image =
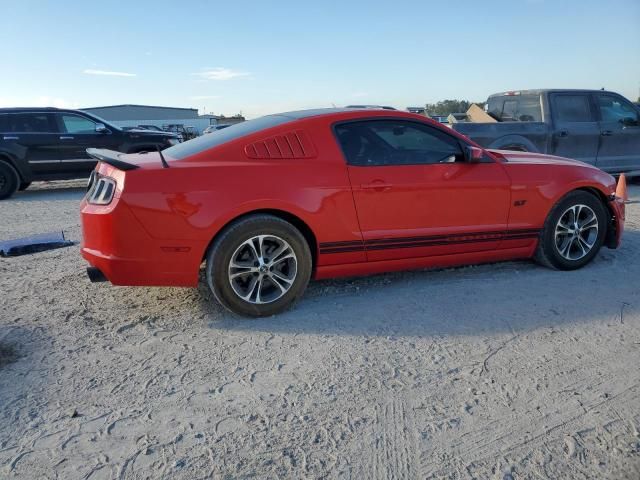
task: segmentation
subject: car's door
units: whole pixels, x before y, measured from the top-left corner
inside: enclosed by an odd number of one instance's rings
[[[423,122],[399,119],[373,119],[337,124],[335,131],[348,165],[348,170],[358,217],[369,261],[373,261],[481,251],[498,248],[501,233],[507,229],[510,198],[510,181],[502,165],[491,160],[486,163],[469,163],[465,161],[461,143],[454,135]]]
[[[550,93],[551,110],[554,128],[553,138],[551,144],[551,153],[555,155],[579,160],[591,164],[595,164],[597,155],[600,133],[600,127],[597,121],[589,92],[573,92],[569,93]]]
[[[60,153],[58,147],[58,134],[54,114],[47,112],[35,112],[8,113],[7,118],[7,127],[2,134],[3,140],[7,145],[11,144],[11,150],[17,152],[19,157],[25,160],[34,175],[46,175],[58,173],[60,166]]]
[[[628,170],[640,169],[640,110],[620,95],[604,92],[595,94],[596,104],[598,108],[600,131],[600,142],[596,165],[603,170],[618,172]]]
[[[119,142],[108,127],[100,132],[96,130],[98,123],[92,119],[82,115],[70,112],[62,112],[56,114],[59,127],[61,131],[59,138],[59,145],[63,167],[67,172],[88,173],[95,167],[96,160],[89,157],[86,152],[86,148],[97,148],[116,149]]]

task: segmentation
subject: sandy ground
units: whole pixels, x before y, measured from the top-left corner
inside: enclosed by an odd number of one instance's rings
[[[87,282],[78,246],[0,261],[0,344],[9,357],[0,370],[0,477],[80,479],[123,478],[303,478],[598,479],[640,479],[640,204],[628,206],[627,232],[621,250],[603,250],[590,266],[577,272],[556,272],[525,262],[384,275],[363,279],[314,282],[294,311],[272,318],[248,321],[223,312],[205,289],[121,288]],[[0,204],[0,240],[64,228],[71,240],[80,240],[78,208],[83,182],[40,184]],[[632,200],[640,200],[640,186],[631,187]]]

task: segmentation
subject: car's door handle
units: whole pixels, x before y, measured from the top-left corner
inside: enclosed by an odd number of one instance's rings
[[[560,130],[558,133],[558,137],[567,137],[569,136],[569,132],[566,130]]]
[[[613,131],[609,130],[603,130],[605,131],[601,131],[601,135],[604,136],[611,136],[613,135]]]
[[[19,137],[17,136],[3,136],[3,140],[19,140]]]
[[[62,140],[72,140],[75,138],[72,136],[60,136],[59,139]]]
[[[361,189],[365,190],[372,189],[378,191],[382,191],[390,189],[392,185],[381,180],[375,180],[370,183],[366,184],[361,184]]]

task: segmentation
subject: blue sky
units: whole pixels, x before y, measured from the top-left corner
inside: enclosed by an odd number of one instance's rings
[[[552,87],[569,88],[602,88],[617,91],[634,100],[640,95],[640,0],[536,0],[362,1],[358,0],[326,1],[161,0],[128,2],[0,0],[1,19],[0,40],[3,65],[0,75],[0,106],[35,105],[82,107],[127,103],[192,107],[229,115],[241,111],[249,117],[291,109],[360,103],[388,104],[401,108],[449,98],[484,100],[489,94],[503,90]]]

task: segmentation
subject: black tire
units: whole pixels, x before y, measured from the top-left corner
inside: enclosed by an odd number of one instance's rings
[[[271,215],[257,214],[240,219],[225,229],[214,242],[207,253],[206,264],[206,275],[208,286],[220,304],[232,312],[243,316],[260,317],[273,315],[289,309],[303,294],[311,277],[312,267],[312,257],[308,243],[300,231],[287,221]],[[235,290],[243,287],[236,282],[232,286],[230,260],[236,259],[243,244],[250,239],[262,235],[266,235],[282,241],[282,246],[287,246],[293,251],[294,255],[295,268],[289,267],[295,272],[287,291],[278,298],[274,297],[284,289],[277,290],[268,270],[264,274],[264,283],[256,284],[259,291],[264,286],[273,293],[274,299],[264,303],[255,303],[256,298],[252,300],[254,287],[247,287],[247,291],[252,290],[248,301],[242,298]],[[249,274],[263,280],[263,273],[243,273],[248,285],[253,281]],[[268,261],[268,244],[265,248],[265,254],[260,256],[260,263]],[[258,253],[255,248],[249,252]],[[272,258],[274,265],[276,259]]]
[[[20,178],[18,173],[12,165],[4,161],[0,160],[0,200],[6,199],[10,197],[18,190],[20,183]]]
[[[19,191],[23,191],[27,189],[31,184],[33,182],[21,182],[19,187],[18,189]]]
[[[595,257],[602,246],[607,235],[608,214],[601,200],[594,195],[585,191],[573,191],[564,196],[551,210],[546,219],[535,255],[535,260],[542,265],[551,268],[562,270],[574,270],[582,267],[589,263]],[[568,210],[578,206],[586,206],[594,213],[597,221],[597,233],[593,233],[592,246],[583,257],[577,258],[582,252],[583,247],[579,238],[575,237],[577,242],[570,246],[566,253],[577,252],[576,259],[570,259],[561,253],[562,247],[568,245],[571,234],[565,234],[556,241],[556,228],[559,221]],[[581,209],[584,215],[585,210],[589,215],[588,209]],[[584,245],[591,242],[583,242]]]

